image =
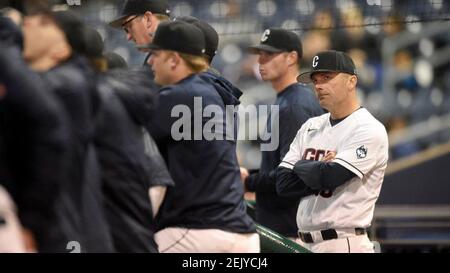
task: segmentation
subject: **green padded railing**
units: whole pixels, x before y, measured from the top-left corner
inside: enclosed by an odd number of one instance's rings
[[[260,243],[261,253],[311,253],[310,251],[291,240],[271,230],[256,223],[257,232],[260,236]]]
[[[256,222],[256,227],[257,231],[260,236],[260,243],[261,253],[311,253],[310,251],[291,240],[272,230],[261,225]],[[249,214],[254,214],[256,206],[256,201],[246,200],[248,209],[250,209]]]
[[[256,201],[254,200],[246,200],[247,207],[253,210],[256,210]]]

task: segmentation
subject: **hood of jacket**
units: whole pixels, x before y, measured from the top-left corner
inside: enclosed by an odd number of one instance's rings
[[[242,92],[235,86],[226,79],[217,73],[210,70],[209,70],[198,75],[203,79],[203,80],[213,85],[218,93],[222,98],[225,105],[231,105],[235,106],[240,104],[239,98],[242,96]]]

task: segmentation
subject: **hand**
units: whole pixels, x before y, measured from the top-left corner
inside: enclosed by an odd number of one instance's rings
[[[6,87],[4,85],[0,84],[0,100],[4,97],[6,96],[7,92]]]
[[[241,179],[241,183],[242,181],[244,189],[246,197],[248,193],[249,193],[246,187],[245,181],[248,176],[249,176],[249,172],[246,168],[240,167]],[[244,198],[247,199],[249,198]]]
[[[244,182],[245,182],[246,178],[249,176],[249,172],[246,168],[240,167],[241,181]]]
[[[22,237],[24,242],[25,250],[28,253],[36,253],[37,251],[37,245],[33,234],[30,230],[23,228],[22,229]]]
[[[256,196],[254,192],[246,192],[244,195],[244,199],[247,200],[254,201],[256,200]]]
[[[335,159],[336,155],[336,152],[328,152],[322,160],[324,162],[330,162]]]

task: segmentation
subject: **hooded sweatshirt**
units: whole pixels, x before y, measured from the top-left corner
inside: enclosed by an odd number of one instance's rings
[[[233,90],[226,85],[221,83],[211,84],[211,81],[202,79],[203,74],[196,74],[188,77],[176,84],[162,88],[159,93],[159,102],[152,119],[148,124],[148,128],[158,145],[175,183],[175,187],[168,190],[158,218],[158,230],[170,227],[179,227],[199,229],[219,229],[239,233],[255,233],[255,227],[251,218],[247,215],[245,203],[243,197],[244,193],[242,184],[240,180],[240,171],[236,154],[236,139],[232,137],[227,137],[228,133],[225,128],[228,122],[224,116],[211,118],[204,112],[210,106],[225,113],[226,105],[235,106],[239,104],[238,98],[233,95]],[[176,114],[178,110],[184,111],[192,126],[183,126],[186,137],[179,138],[171,132],[182,131],[179,125],[181,116]],[[218,138],[208,140],[203,131]],[[194,128],[201,126],[201,130]]]

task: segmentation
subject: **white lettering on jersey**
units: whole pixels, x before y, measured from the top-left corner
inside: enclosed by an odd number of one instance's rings
[[[317,161],[321,161],[327,153],[331,152],[333,151],[310,148],[307,148],[309,149],[306,149],[302,157],[303,160]]]

